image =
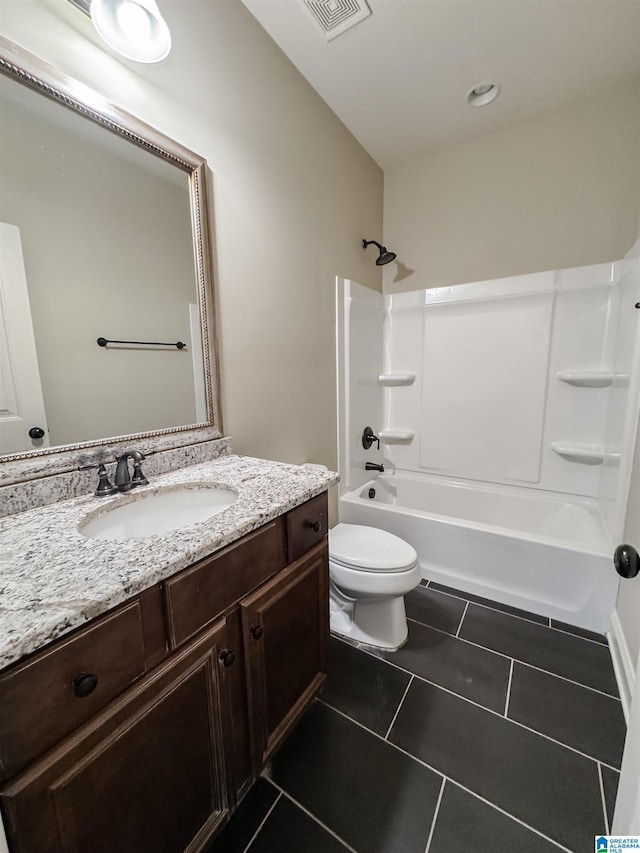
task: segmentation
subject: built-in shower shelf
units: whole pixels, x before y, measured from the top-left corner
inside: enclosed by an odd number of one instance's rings
[[[566,442],[552,442],[551,447],[553,451],[567,460],[583,464],[594,465],[601,464],[606,461],[609,464],[616,464],[620,458],[620,454],[618,451],[607,449],[600,445],[582,444],[578,444]]]
[[[379,374],[378,379],[379,383],[384,386],[409,386],[414,383],[416,376],[414,373],[398,373],[396,374]]]
[[[377,432],[381,442],[385,444],[408,444],[412,442],[415,434],[413,430],[384,429]]]
[[[557,378],[562,381],[573,386],[584,387],[598,388],[610,386],[617,377],[615,374],[609,371],[599,371],[558,371]]]

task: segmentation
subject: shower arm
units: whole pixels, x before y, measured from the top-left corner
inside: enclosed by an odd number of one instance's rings
[[[384,246],[376,240],[372,240],[362,239],[362,245],[365,250],[371,244],[375,245],[378,249],[379,255],[375,262],[377,266],[382,266],[387,264],[396,259],[396,253],[390,251]]]

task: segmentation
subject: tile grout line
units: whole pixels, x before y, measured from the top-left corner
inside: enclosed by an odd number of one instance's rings
[[[609,693],[566,677],[549,671],[530,663],[517,659],[513,660],[521,665],[559,679],[563,681],[598,694],[619,703],[621,702],[620,698]]]
[[[541,622],[537,619],[512,613],[508,611],[495,607],[488,603],[484,603],[466,598],[462,592],[458,593],[450,592],[434,587],[429,587],[434,592],[464,601],[470,604],[474,604],[481,607],[519,619],[523,621],[548,627],[545,622]],[[538,617],[550,623],[550,617]],[[538,616],[538,614],[531,614],[533,617]]]
[[[420,621],[411,617],[407,617],[407,621],[417,624],[445,635],[451,638],[460,640],[462,642],[491,653],[502,658],[511,660],[512,658],[504,653],[496,651],[466,638],[455,635],[441,628],[436,627]],[[363,647],[362,651],[367,651]],[[387,660],[386,658],[382,658],[383,660]],[[459,631],[461,626],[459,626],[458,631]]]
[[[470,795],[492,808],[496,811],[506,816],[512,820],[553,845],[566,853],[576,853],[568,848],[556,841],[549,836],[527,824],[521,819],[511,814],[504,809],[498,806],[460,783],[445,777],[452,784],[458,787]]]
[[[553,631],[579,639],[596,645],[607,646],[606,642],[596,640],[576,634],[561,628],[557,628],[551,624],[553,617],[538,617],[546,621],[541,622],[536,619],[525,616],[521,616],[499,608],[491,606],[491,604],[483,603],[465,598],[462,592],[458,594],[428,586],[432,591],[467,602],[467,604],[474,604],[501,614],[525,621],[531,624],[535,624],[548,628]],[[538,616],[538,614],[532,614],[532,616]]]
[[[514,667],[514,659],[512,659],[510,669],[508,682],[507,689],[505,706],[504,715],[505,718],[508,718],[508,713],[510,698],[510,694],[511,690]]]
[[[380,740],[407,757],[465,791],[465,792],[479,800],[523,826],[532,832],[548,841],[566,853],[575,853],[543,833],[523,821],[464,785],[448,776],[431,765],[391,741],[384,740],[381,735],[369,729],[361,723],[321,699],[317,699],[317,701],[355,725]]]
[[[500,657],[509,660],[514,660],[523,665],[583,688],[594,692],[620,702],[620,698],[597,688],[582,683],[550,671],[538,666],[495,650],[469,639],[455,635],[443,630],[419,621],[407,616],[407,620],[443,634]],[[364,648],[357,648],[362,651],[368,651]],[[388,662],[386,658],[378,658]]]
[[[329,827],[308,809],[299,802],[283,788],[271,779],[269,780],[280,792],[283,795],[334,838],[350,853],[359,853],[346,842],[333,830]]]
[[[563,629],[562,628],[558,628],[551,624],[551,618],[549,628],[557,633],[563,634],[592,644],[602,646],[608,649],[608,642],[604,642],[579,635]]]
[[[254,833],[246,847],[244,849],[243,853],[247,853],[269,817],[282,796],[282,792],[280,790],[278,794],[265,816]]]
[[[605,832],[606,835],[610,835],[610,830],[608,817],[606,805],[606,799],[604,789],[604,783],[601,764],[598,761],[598,774],[602,805],[604,818]]]
[[[447,779],[443,776],[439,794],[435,808],[431,826],[424,853],[429,853],[430,848],[435,829],[436,822],[438,817],[440,807]]]
[[[608,643],[571,632],[562,628],[558,628],[552,624],[552,617],[549,620],[549,628],[551,631],[575,638],[582,641],[607,648],[608,647]],[[606,635],[602,635],[606,640]]]
[[[450,689],[409,671],[396,664],[379,657],[362,649],[358,649],[408,675],[413,675],[415,679],[441,690],[488,713],[503,719],[507,719],[508,722],[573,752],[595,763],[600,763],[619,774],[620,769],[583,752],[544,733],[536,730],[512,718],[505,718],[502,713],[493,710]],[[319,701],[337,711],[343,713],[320,698]],[[342,714],[349,719],[353,719],[344,714]],[[368,731],[374,732],[362,726]]]
[[[467,601],[455,635],[456,638],[459,638],[459,634],[469,607],[469,602]]]
[[[392,728],[395,722],[405,698],[413,681],[416,676],[412,675],[402,696],[389,726],[384,737],[385,741],[387,739]]]

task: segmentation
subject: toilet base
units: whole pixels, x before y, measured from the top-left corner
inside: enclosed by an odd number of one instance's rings
[[[332,632],[357,642],[389,650],[397,650],[406,643],[408,632],[404,600],[404,596],[381,599],[350,599],[331,584],[330,625]]]

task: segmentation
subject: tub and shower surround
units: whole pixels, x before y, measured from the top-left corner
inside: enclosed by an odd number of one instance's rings
[[[637,333],[638,266],[619,262],[383,296],[347,282],[339,299],[338,325],[344,341],[339,359],[341,469],[345,472],[340,508],[341,520],[379,525],[407,539],[418,550],[424,576],[594,630],[607,630],[617,586],[610,555],[622,532],[638,406]],[[376,497],[370,499],[364,461],[382,462],[393,476],[387,485],[376,479]],[[381,438],[380,453],[358,445],[363,426],[370,424]]]

